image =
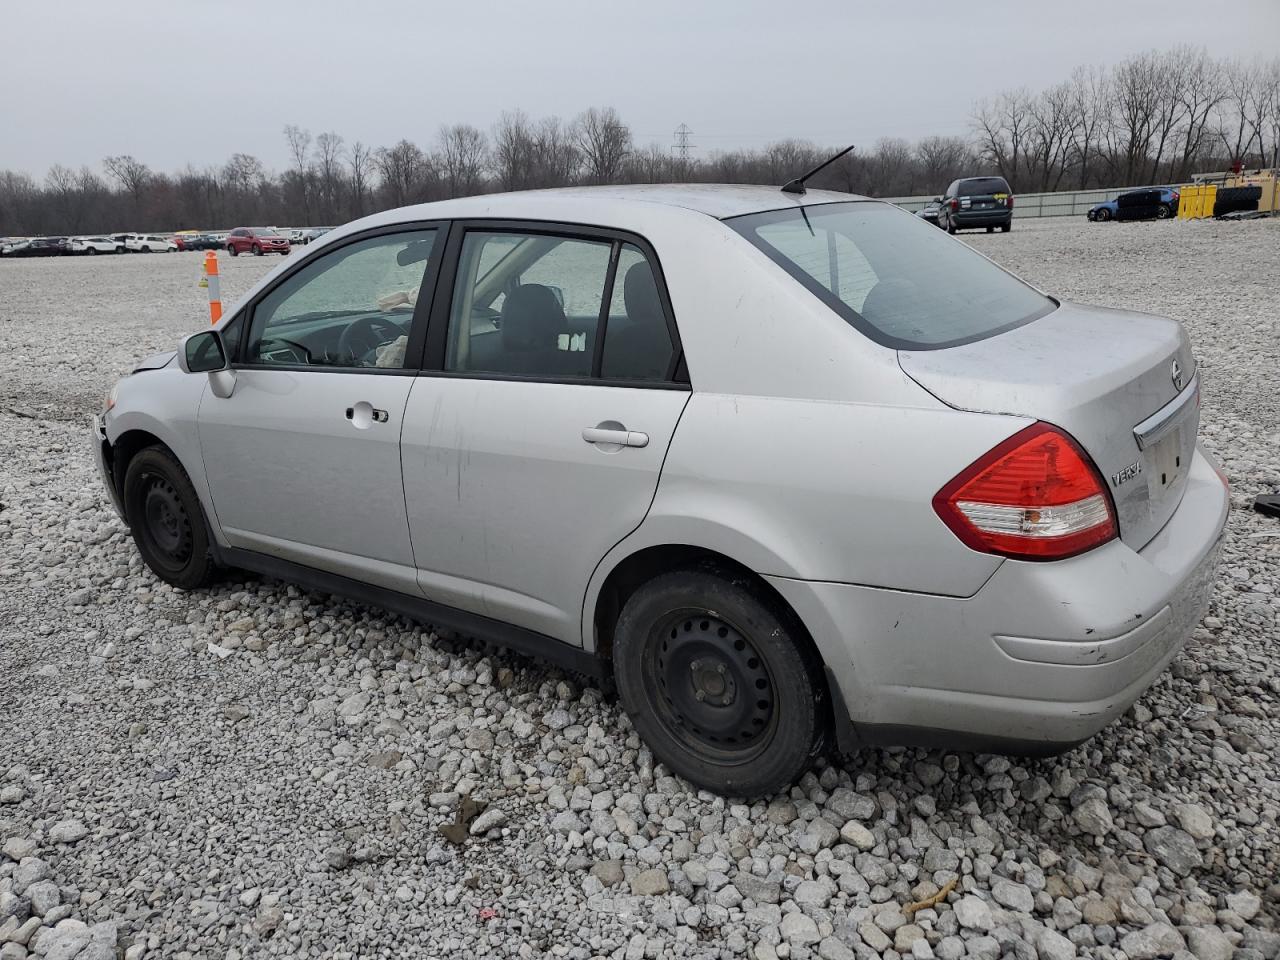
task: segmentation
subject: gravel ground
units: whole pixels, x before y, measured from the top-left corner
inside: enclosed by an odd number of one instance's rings
[[[262,579],[231,579],[206,592],[179,594],[151,577],[108,507],[86,450],[85,418],[133,358],[170,347],[205,318],[196,255],[0,262],[0,794],[0,960],[138,957],[738,957],[1105,958],[1169,956],[1245,960],[1280,957],[1280,799],[1277,563],[1280,525],[1248,510],[1253,495],[1280,487],[1280,332],[1276,283],[1280,222],[1091,225],[1080,221],[1018,221],[1011,235],[972,235],[974,245],[1054,294],[1168,314],[1188,324],[1204,376],[1203,438],[1231,477],[1234,499],[1220,580],[1209,615],[1171,671],[1122,719],[1082,747],[1048,762],[905,750],[864,751],[847,765],[817,768],[787,795],[747,806],[693,790],[655,765],[613,700],[547,668],[453,644],[383,613]],[[276,261],[223,258],[228,301]],[[460,814],[466,795],[485,808],[469,827],[441,832]],[[942,903],[907,909],[950,888]]]

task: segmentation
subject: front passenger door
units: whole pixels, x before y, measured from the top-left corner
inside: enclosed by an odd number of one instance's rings
[[[402,417],[419,357],[439,249],[436,226],[429,225],[350,239],[299,266],[248,306],[244,334],[231,368],[235,386],[227,397],[206,388],[198,413],[198,432],[216,519],[229,544],[410,593],[418,593],[403,493],[399,448]]]

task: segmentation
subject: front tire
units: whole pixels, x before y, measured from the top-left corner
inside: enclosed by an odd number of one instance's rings
[[[665,573],[637,588],[624,605],[615,630],[613,656],[619,697],[634,726],[659,760],[685,779],[721,794],[748,797],[771,795],[793,784],[808,768],[825,733],[821,669],[789,616],[775,608],[746,577],[709,567]]]
[[[263,251],[260,245],[255,244],[251,249],[253,256],[259,257],[263,255]]]
[[[184,469],[168,450],[160,446],[152,446],[141,451],[128,463],[123,486],[125,511],[134,541],[145,563],[159,578],[176,587],[190,590],[204,585],[212,579],[216,569],[211,552],[204,515],[197,495]]]
[[[88,247],[85,252],[91,256],[97,255],[98,251],[95,247]]]

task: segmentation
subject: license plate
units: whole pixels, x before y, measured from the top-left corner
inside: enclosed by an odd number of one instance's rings
[[[1171,432],[1152,448],[1147,458],[1149,466],[1149,481],[1156,490],[1163,490],[1175,482],[1185,472],[1187,465],[1182,446],[1180,429]]]

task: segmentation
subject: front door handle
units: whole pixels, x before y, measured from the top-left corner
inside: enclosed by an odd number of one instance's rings
[[[345,418],[361,429],[367,428],[371,423],[386,423],[390,417],[386,410],[375,408],[366,401],[362,401],[345,409]]]
[[[582,437],[586,442],[594,444],[609,444],[639,448],[647,446],[649,438],[646,433],[621,429],[595,427],[582,430]]]

